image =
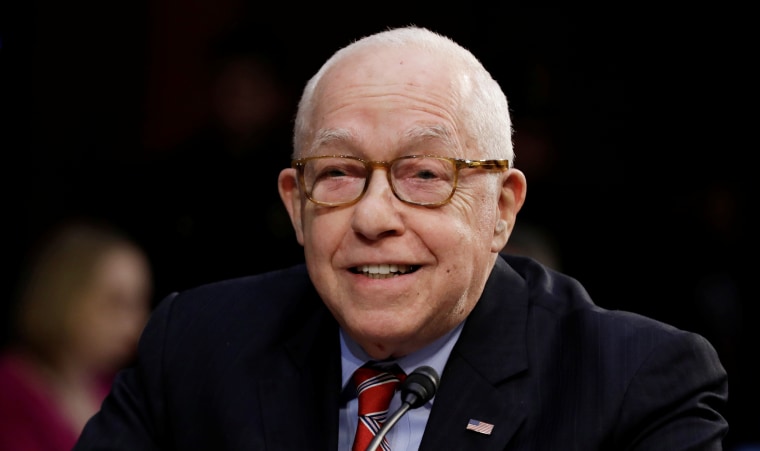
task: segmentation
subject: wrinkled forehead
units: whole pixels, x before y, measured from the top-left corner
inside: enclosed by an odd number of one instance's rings
[[[466,127],[468,72],[460,69],[461,63],[437,50],[424,49],[415,45],[361,47],[343,55],[324,71],[312,93],[310,108],[305,110],[303,134],[299,135],[299,157],[312,152],[326,134],[332,137],[339,132],[344,140],[379,144],[376,139],[388,139],[381,146],[389,148],[412,144],[409,131],[423,128],[436,130],[438,136],[444,136],[454,144],[447,146],[462,151],[469,141]]]

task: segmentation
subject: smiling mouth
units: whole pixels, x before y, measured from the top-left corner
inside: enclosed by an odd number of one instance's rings
[[[355,274],[361,274],[374,279],[382,279],[394,277],[415,272],[421,267],[417,265],[377,264],[365,265],[351,268],[351,272]]]

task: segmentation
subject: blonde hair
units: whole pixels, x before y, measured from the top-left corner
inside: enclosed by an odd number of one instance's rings
[[[293,138],[294,157],[304,151],[314,133],[311,122],[315,108],[315,93],[323,76],[335,65],[354,54],[380,47],[414,47],[426,53],[439,55],[441,63],[460,70],[462,75],[468,80],[461,88],[462,109],[460,113],[460,119],[464,125],[466,132],[488,158],[501,158],[513,161],[514,155],[512,136],[513,131],[508,102],[506,96],[498,83],[471,52],[449,38],[425,28],[413,26],[390,29],[364,37],[335,52],[306,84],[298,105]]]
[[[67,324],[68,314],[81,302],[82,292],[88,288],[104,256],[116,249],[129,249],[147,257],[143,251],[123,232],[112,225],[101,221],[77,219],[67,221],[47,231],[30,252],[18,289],[13,326],[14,340],[30,351],[47,360],[54,359],[59,350],[67,346],[69,332]]]

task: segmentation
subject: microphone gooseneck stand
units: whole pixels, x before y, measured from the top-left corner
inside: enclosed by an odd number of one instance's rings
[[[421,406],[433,398],[440,382],[439,376],[433,367],[426,366],[421,366],[414,370],[404,381],[401,385],[401,394],[402,404],[389,418],[384,424],[367,447],[365,451],[375,451],[378,447],[387,433],[407,411]]]

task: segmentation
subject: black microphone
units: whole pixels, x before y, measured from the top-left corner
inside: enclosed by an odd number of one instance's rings
[[[375,451],[380,444],[387,433],[408,410],[420,407],[433,398],[440,382],[440,378],[435,369],[429,366],[420,366],[405,378],[400,387],[402,404],[385,423],[375,436],[366,449],[366,451]]]

